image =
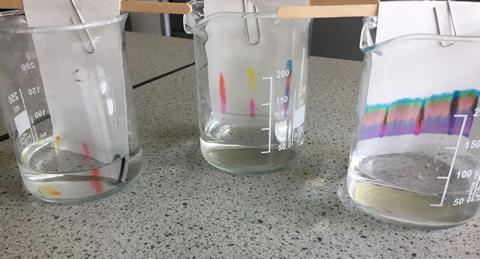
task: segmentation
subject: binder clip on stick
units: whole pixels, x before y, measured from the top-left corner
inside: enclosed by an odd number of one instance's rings
[[[452,32],[452,36],[457,36],[457,32],[453,13],[451,5],[450,0],[446,0],[447,6],[449,24],[451,28]],[[436,5],[433,9],[434,11],[435,21],[439,36],[440,35],[446,35],[442,30],[442,28],[440,20],[440,15]],[[440,42],[441,47],[448,47],[454,45],[453,41],[449,43],[444,42]]]

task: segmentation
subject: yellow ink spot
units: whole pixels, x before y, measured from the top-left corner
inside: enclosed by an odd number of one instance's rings
[[[257,82],[256,74],[256,70],[252,67],[248,67],[247,69],[247,73],[248,87],[251,92],[255,91]]]
[[[40,185],[38,189],[39,193],[45,196],[58,197],[62,195],[60,191],[54,186],[50,184],[44,183]]]
[[[55,145],[59,145],[61,140],[60,136],[56,136],[55,139]]]

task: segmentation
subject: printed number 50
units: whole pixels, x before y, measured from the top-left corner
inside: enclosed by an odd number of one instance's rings
[[[454,200],[453,206],[455,206],[462,205],[464,202],[464,198],[458,198]]]

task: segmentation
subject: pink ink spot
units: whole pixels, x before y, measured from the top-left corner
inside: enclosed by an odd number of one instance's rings
[[[250,110],[249,114],[250,118],[254,119],[253,118],[256,116],[256,106],[254,101],[252,97],[250,100],[250,102],[249,106]]]
[[[380,135],[380,137],[384,137],[386,132],[386,128],[388,119],[388,109],[387,112],[386,111],[384,119],[380,127],[379,137]]]
[[[423,106],[419,113],[417,118],[416,118],[414,134],[418,136],[419,135],[421,134],[422,126],[423,128],[424,115],[424,111]]]
[[[416,136],[420,135],[422,126],[422,121],[420,120],[416,120],[415,130],[414,131],[414,135],[418,135]]]
[[[219,86],[220,101],[221,111],[224,115],[226,113],[227,99],[226,94],[226,90],[225,81],[223,73],[221,73],[220,75]]]
[[[98,168],[94,168],[96,169],[92,169],[90,177],[90,186],[94,189],[96,193],[99,193],[103,191],[103,186],[101,182],[99,180],[100,172]],[[84,143],[83,146],[83,151],[84,161],[89,164],[92,165],[91,163],[90,152],[88,144]]]
[[[386,124],[384,123],[382,123],[380,127],[379,137],[380,135],[380,137],[384,137],[385,136],[386,128]]]
[[[90,160],[90,155],[89,146],[85,143],[83,143],[83,157],[85,162],[89,162]]]

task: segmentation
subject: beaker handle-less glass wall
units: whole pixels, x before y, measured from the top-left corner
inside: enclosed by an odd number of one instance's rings
[[[129,81],[124,52],[123,35],[124,23],[128,15],[123,15],[92,23],[59,27],[28,28],[25,17],[22,12],[11,12],[0,15],[0,82],[2,86],[0,92],[3,116],[14,148],[21,175],[27,190],[37,197],[45,201],[59,203],[72,203],[97,199],[111,194],[132,182],[140,174],[142,153],[137,139],[135,116],[133,108],[132,89]],[[67,62],[66,57],[70,58],[75,62]],[[85,37],[87,32],[91,37]]]
[[[210,164],[222,170],[233,173],[252,174],[276,170],[292,164],[301,153],[304,139],[306,92],[308,81],[309,40],[310,32],[310,20],[283,20],[261,12],[261,1],[255,1],[256,6],[243,6],[244,0],[228,2],[230,8],[238,7],[246,12],[232,12],[212,11],[214,2],[195,1],[191,3],[194,11],[184,19],[187,32],[194,33],[195,55],[196,63],[201,150],[204,157]],[[212,13],[206,15],[204,11]]]
[[[446,227],[461,224],[474,216],[478,210],[480,197],[480,111],[478,107],[480,85],[480,37],[444,36],[424,34],[409,34],[390,39],[375,45],[372,40],[371,30],[376,28],[376,18],[371,17],[365,22],[360,46],[366,54],[365,68],[362,81],[358,107],[359,122],[351,155],[348,176],[348,191],[353,200],[367,212],[385,219],[405,224],[426,227]]]

